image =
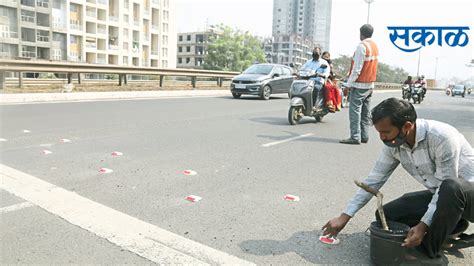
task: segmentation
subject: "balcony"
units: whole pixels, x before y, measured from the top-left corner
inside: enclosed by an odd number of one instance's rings
[[[140,21],[138,20],[134,20],[134,26],[140,26]]]
[[[36,58],[36,53],[31,51],[22,51],[22,57],[32,58]]]
[[[96,19],[97,17],[96,11],[87,11],[86,14],[87,17]]]
[[[159,52],[156,50],[152,50],[151,53],[151,55],[159,55]]]
[[[0,58],[11,58],[16,57],[16,54],[14,55],[13,56],[11,52],[8,52],[0,51]],[[1,0],[0,2],[1,4]]]
[[[36,36],[36,41],[39,42],[49,42],[49,36],[39,35]]]
[[[53,22],[53,28],[55,31],[60,30],[65,31],[63,30],[67,30],[67,25],[65,23],[59,22]]]
[[[107,32],[106,28],[98,28],[97,31],[99,34],[106,34]]]
[[[22,14],[21,17],[21,21],[30,23],[34,23],[36,22],[35,17]]]
[[[108,50],[119,50],[119,46],[117,45],[113,45],[109,44],[108,48],[110,49]]]
[[[107,0],[98,0],[97,2],[98,4],[107,5],[108,4]]]
[[[37,0],[36,2],[36,6],[39,7],[45,8],[49,8],[49,4],[48,1]]]
[[[152,0],[153,5],[154,4],[158,4],[159,6],[160,2],[159,0]]]
[[[109,21],[118,22],[119,21],[119,17],[118,16],[110,15],[109,16]]]
[[[0,0],[0,5],[6,5],[10,6],[17,7],[17,0]]]
[[[77,20],[72,20],[71,18],[70,23],[70,28],[74,30],[81,30],[83,29],[82,24],[81,22]]]
[[[0,38],[18,38],[18,34],[17,32],[9,31],[2,31],[4,32],[0,32]]]
[[[94,42],[86,42],[86,47],[89,48],[96,49],[97,48],[97,44]]]

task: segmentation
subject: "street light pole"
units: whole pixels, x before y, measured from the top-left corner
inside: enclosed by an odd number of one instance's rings
[[[367,20],[367,24],[369,24],[370,10],[370,5],[373,1],[374,3],[374,0],[364,0],[368,5],[368,9]]]
[[[419,77],[419,73],[420,63],[421,53],[421,49],[419,49],[418,62],[417,73],[417,77]]]

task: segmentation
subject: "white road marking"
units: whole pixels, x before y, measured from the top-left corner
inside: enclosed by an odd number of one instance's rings
[[[32,176],[4,165],[0,164],[0,188],[1,188],[38,206],[53,214],[57,215],[70,223],[89,231],[121,247],[158,264],[182,264],[186,265],[219,264],[246,265],[254,265],[253,263],[246,261],[175,234],[126,214],[120,212]]]
[[[290,138],[283,140],[273,142],[260,145],[263,147],[268,147],[284,143],[298,139],[299,139],[310,136],[314,135],[311,133],[307,133],[309,134],[306,134]]]
[[[34,206],[34,205],[29,202],[24,202],[22,203],[16,204],[9,206],[0,208],[0,214],[2,214],[18,210],[29,207]]]

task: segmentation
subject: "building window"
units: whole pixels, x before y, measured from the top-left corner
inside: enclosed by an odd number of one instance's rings
[[[191,35],[187,35],[187,41],[191,41]]]
[[[182,52],[182,47],[178,47],[178,52]]]
[[[187,59],[186,57],[186,63],[189,64],[191,60],[190,60],[189,56]]]
[[[181,34],[179,37],[179,41],[183,41],[183,36]]]
[[[186,52],[191,52],[191,47],[189,46],[186,47]]]
[[[182,58],[178,58],[178,63],[181,64],[182,64]]]

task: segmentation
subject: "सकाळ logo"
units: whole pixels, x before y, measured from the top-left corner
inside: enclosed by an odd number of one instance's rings
[[[425,46],[433,44],[437,40],[438,46],[442,46],[444,41],[447,45],[453,47],[458,46],[463,47],[467,45],[469,41],[468,35],[465,31],[471,30],[468,26],[440,26],[436,27],[432,26],[388,26],[387,29],[392,31],[389,36],[390,40],[396,47],[405,52],[413,52],[418,50]],[[410,41],[412,41],[416,46],[412,48]]]

